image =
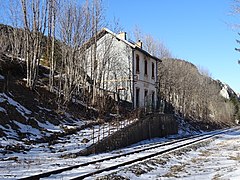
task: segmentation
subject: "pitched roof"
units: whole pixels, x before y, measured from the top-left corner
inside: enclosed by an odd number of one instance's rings
[[[155,59],[157,61],[163,61],[157,57],[152,55],[148,52],[141,48],[137,45],[135,44],[137,43],[131,42],[130,41],[117,37],[119,36],[110,30],[106,28],[103,28],[98,34],[97,36],[100,35],[100,38],[107,33],[108,33],[115,37],[119,40],[120,40],[130,46],[132,49],[137,50],[141,52],[147,56],[149,56],[151,58]]]

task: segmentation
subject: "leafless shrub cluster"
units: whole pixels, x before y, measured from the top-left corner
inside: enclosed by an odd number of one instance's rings
[[[205,121],[209,121],[228,122],[232,120],[234,113],[234,108],[231,102],[228,101],[221,97],[219,93],[221,89],[220,88],[218,83],[209,77],[209,74],[205,71],[201,72],[192,64],[182,60],[172,59],[165,59],[161,64],[159,68],[160,82],[160,96],[167,106],[174,106],[173,111],[178,114],[184,117],[199,120]]]

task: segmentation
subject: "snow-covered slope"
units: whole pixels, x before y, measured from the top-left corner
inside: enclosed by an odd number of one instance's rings
[[[228,99],[229,99],[233,97],[238,97],[239,99],[239,94],[236,93],[228,84],[224,83],[220,82],[222,81],[217,80],[218,83],[221,89],[220,91],[220,95],[225,98]]]
[[[62,133],[68,128],[67,124],[68,120],[72,120],[72,125],[77,124],[85,124],[81,120],[73,118],[68,114],[63,114],[61,119],[64,117],[66,121],[60,121],[63,123],[54,123],[49,120],[45,115],[48,113],[54,115],[53,111],[51,110],[40,106],[36,106],[39,108],[37,112],[33,112],[20,103],[15,100],[13,95],[4,93],[0,93],[0,115],[1,119],[0,126],[0,136],[1,140],[12,139],[23,141],[34,141],[41,138],[45,137],[49,137],[53,134],[57,132]],[[52,119],[54,119],[58,116],[55,113],[56,117]]]
[[[223,86],[220,92],[220,95],[225,98],[228,99],[230,99],[227,86],[225,84],[224,88]]]

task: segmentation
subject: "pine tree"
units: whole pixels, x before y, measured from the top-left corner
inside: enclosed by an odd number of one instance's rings
[[[236,51],[240,52],[240,48],[235,48]],[[240,44],[240,40],[236,40],[237,43]],[[240,64],[240,60],[238,60],[238,64]],[[240,33],[238,33],[239,34],[240,36]]]

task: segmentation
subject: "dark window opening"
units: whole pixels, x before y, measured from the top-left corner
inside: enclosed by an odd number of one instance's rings
[[[156,77],[155,76],[155,69],[153,61],[152,63],[152,78]]]
[[[148,95],[148,90],[145,90],[144,93],[144,99],[145,107],[147,105]]]
[[[148,90],[145,90],[144,97],[147,98],[148,92]]]
[[[148,74],[147,69],[147,61],[146,59],[144,64],[146,65],[144,66],[145,72],[144,70],[146,76]]]
[[[139,61],[139,55],[136,55],[136,73],[139,73],[139,69],[140,61],[139,63],[140,59]]]
[[[153,90],[152,95],[152,109],[156,108],[155,107],[155,92]]]
[[[140,89],[138,88],[136,88],[136,108],[139,108],[139,101]]]

